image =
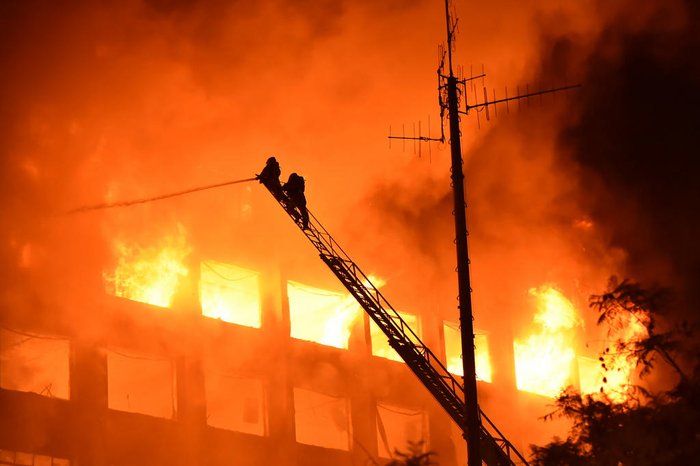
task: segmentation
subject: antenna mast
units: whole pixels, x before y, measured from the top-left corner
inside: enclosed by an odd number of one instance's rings
[[[464,378],[465,413],[466,425],[463,433],[468,445],[468,466],[482,466],[480,442],[480,423],[476,379],[473,316],[471,294],[466,217],[466,208],[460,126],[459,109],[458,80],[454,75],[452,62],[453,36],[457,23],[451,19],[449,8],[449,0],[445,0],[445,10],[447,33],[447,57],[448,75],[443,74],[443,62],[439,71],[441,91],[446,88],[449,129],[449,139],[451,150],[451,179],[453,192],[455,225],[460,321]]]
[[[485,76],[482,68],[482,74],[459,79],[453,73],[453,46],[457,22],[450,13],[450,0],[445,0],[445,9],[447,44],[446,50],[440,48],[440,63],[437,71],[441,126],[441,138],[432,138],[421,135],[410,137],[389,135],[389,139],[413,140],[414,144],[437,142],[444,143],[446,139],[444,130],[446,113],[451,157],[451,185],[453,190],[458,284],[458,297],[462,348],[464,405],[463,420],[463,434],[468,446],[468,466],[482,466],[482,458],[489,464],[515,464],[509,454],[513,450],[524,465],[528,463],[506,440],[503,446],[497,446],[505,457],[493,458],[494,453],[489,445],[490,432],[484,430],[483,419],[495,429],[488,418],[481,412],[478,403],[476,378],[473,312],[471,296],[470,263],[468,252],[468,233],[466,219],[465,180],[461,147],[460,114],[469,115],[471,110],[478,112],[485,111],[486,120],[490,119],[489,106],[491,106],[496,117],[498,104],[505,104],[508,111],[508,102],[573,89],[581,85],[570,85],[531,92],[527,89],[522,95],[518,88],[515,96],[508,96],[507,87],[505,98],[496,99],[495,89],[490,101],[487,90],[483,86],[484,98],[483,102],[479,102],[474,81]],[[468,103],[468,83],[471,84],[474,94],[474,103]],[[460,111],[460,95],[464,101],[464,108]],[[485,436],[482,445],[482,430]]]

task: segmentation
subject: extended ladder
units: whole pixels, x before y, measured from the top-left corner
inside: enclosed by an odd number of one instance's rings
[[[309,212],[308,228],[304,230],[300,214],[288,197],[283,194],[276,194],[269,190],[319,252],[321,258],[388,338],[390,346],[399,354],[408,366],[462,430],[466,429],[463,388],[437,357],[419,338],[397,312],[314,216]],[[480,436],[483,461],[489,466],[497,466],[528,465],[527,461],[503,435],[489,418],[480,410],[481,431]]]

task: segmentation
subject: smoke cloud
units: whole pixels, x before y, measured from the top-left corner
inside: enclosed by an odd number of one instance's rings
[[[523,78],[533,83],[582,84],[582,88],[562,96],[536,98],[509,106],[509,115],[502,106],[498,120],[475,134],[467,121],[465,158],[476,300],[485,295],[483,307],[492,308],[504,289],[512,289],[511,300],[505,307],[515,314],[524,289],[549,280],[575,295],[584,309],[588,294],[603,291],[606,275],[616,274],[673,288],[681,298],[680,308],[693,309],[697,305],[698,249],[694,244],[699,222],[694,214],[700,199],[693,156],[697,151],[697,119],[693,116],[698,97],[698,67],[694,57],[698,47],[696,6],[680,2],[649,2],[641,9],[627,1],[611,6],[603,2],[589,5],[590,11],[552,7],[536,15],[532,70],[511,76],[516,83]],[[414,172],[417,181],[386,189],[386,185],[379,185],[368,197],[388,226],[399,222],[408,233],[397,236],[396,241],[417,252],[425,252],[425,244],[440,244],[429,239],[455,236],[445,219],[451,207],[446,176],[426,189],[434,174]],[[441,267],[454,253],[447,247],[431,249]]]
[[[590,213],[606,234],[608,245],[627,250],[626,273],[646,282],[659,282],[676,289],[684,299],[683,305],[695,310],[699,304],[696,284],[699,278],[697,237],[700,224],[696,214],[700,199],[700,191],[697,184],[698,166],[696,161],[698,120],[695,114],[700,98],[699,88],[700,72],[695,56],[700,46],[700,38],[697,33],[698,7],[691,2],[658,2],[652,9],[648,4],[634,15],[629,15],[632,5],[609,12],[610,17],[587,51],[571,47],[569,55],[579,55],[583,88],[575,98],[579,116],[561,129],[559,141],[581,168],[583,176],[592,180],[600,189],[586,202]]]

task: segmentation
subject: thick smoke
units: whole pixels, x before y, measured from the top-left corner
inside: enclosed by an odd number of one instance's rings
[[[311,193],[333,192],[339,178],[353,179],[363,168],[349,155],[368,152],[362,143],[334,149],[337,140],[348,140],[357,119],[346,107],[349,99],[362,100],[379,90],[362,82],[363,71],[356,58],[363,53],[362,34],[347,16],[366,24],[372,16],[395,12],[397,3],[351,5],[341,2],[200,2],[182,1],[72,2],[68,5],[40,2],[3,3],[0,10],[2,84],[1,88],[2,214],[1,255],[4,311],[36,320],[39,315],[56,316],[62,308],[78,313],[86,294],[101,293],[102,270],[111,260],[111,243],[115,237],[148,245],[184,225],[192,240],[204,244],[202,256],[234,257],[237,249],[283,251],[294,229],[278,230],[284,219],[259,187],[226,189],[172,202],[70,217],[61,214],[80,205],[145,197],[211,183],[252,176],[272,152],[283,162],[284,176],[297,169],[308,177]],[[402,4],[398,16],[415,14],[417,4]],[[327,130],[328,114],[344,123]],[[380,27],[372,26],[374,38],[388,35]],[[253,206],[253,217],[240,214],[244,206]],[[359,42],[340,55],[344,42]]]
[[[482,131],[473,132],[473,122],[463,118],[463,130],[476,328],[489,330],[504,345],[528,331],[533,311],[526,297],[527,289],[548,282],[563,290],[584,314],[586,330],[579,353],[595,357],[604,335],[596,336],[595,317],[587,307],[589,294],[603,292],[609,275],[627,276],[644,284],[670,286],[679,298],[675,304],[684,317],[695,318],[698,302],[698,211],[700,196],[697,180],[698,118],[694,115],[698,106],[700,71],[696,57],[699,49],[698,8],[689,1],[639,3],[629,2],[595,2],[584,10],[549,8],[537,16],[532,50],[513,50],[523,56],[533,55],[530,71],[521,70],[499,79],[511,85],[520,82],[563,84],[581,83],[583,87],[573,92],[511,105],[507,115],[502,106],[496,121],[486,124],[481,114]],[[390,271],[398,264],[421,272],[404,278],[404,287],[396,294],[410,296],[437,295],[435,312],[443,318],[456,319],[455,302],[443,298],[455,295],[453,232],[450,220],[451,200],[447,174],[408,166],[397,171],[412,182],[381,183],[366,199],[381,220],[368,236],[388,238],[370,255],[376,261],[385,256]],[[399,259],[385,252],[390,248],[407,252]],[[533,430],[523,435],[532,438]]]
[[[697,284],[700,280],[700,249],[696,244],[700,226],[697,213],[700,202],[697,161],[699,121],[696,114],[700,99],[700,67],[697,60],[700,38],[697,32],[699,10],[694,2],[657,2],[654,8],[647,7],[634,16],[627,14],[637,5],[627,1],[625,7],[608,13],[610,17],[590,47],[568,47],[567,59],[580,62],[583,88],[576,96],[577,118],[562,128],[558,141],[582,170],[582,179],[600,187],[584,200],[593,219],[606,233],[608,245],[628,251],[625,273],[647,283],[656,282],[673,288],[683,297],[688,310],[698,307]],[[545,56],[546,60],[559,61],[557,57]],[[610,7],[600,4],[602,10]]]
[[[696,165],[698,119],[693,116],[698,103],[697,8],[683,2],[656,2],[640,8],[628,2],[612,6],[600,2],[584,13],[550,8],[538,15],[540,63],[532,62],[532,72],[511,76],[512,80],[528,79],[536,83],[582,83],[582,88],[552,100],[551,96],[510,105],[510,115],[501,115],[483,135],[466,130],[467,148],[465,155],[475,277],[487,290],[476,289],[475,300],[482,294],[498,296],[503,288],[524,289],[539,281],[553,281],[572,294],[578,294],[584,308],[588,293],[603,291],[605,274],[616,274],[671,287],[686,300],[684,306],[697,306],[698,250],[695,242],[699,223],[695,214],[699,199]],[[429,173],[412,172],[417,181],[393,186],[390,190],[383,184],[369,197],[388,225],[401,224],[408,233],[395,239],[420,253],[431,239],[453,234],[443,216],[449,215],[446,177],[426,190],[426,179],[433,179]],[[452,250],[437,247],[431,250],[441,265]],[[506,306],[514,313],[517,304]]]

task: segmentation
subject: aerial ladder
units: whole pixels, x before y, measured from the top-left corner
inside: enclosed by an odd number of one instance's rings
[[[464,389],[434,353],[427,347],[393,307],[314,216],[309,212],[309,221],[305,228],[299,210],[291,198],[284,193],[267,188],[318,251],[321,259],[330,269],[387,337],[390,345],[400,356],[411,370],[462,430],[466,429],[464,402]],[[480,408],[480,445],[483,462],[490,466],[505,466],[528,465],[527,461],[505,437]]]

